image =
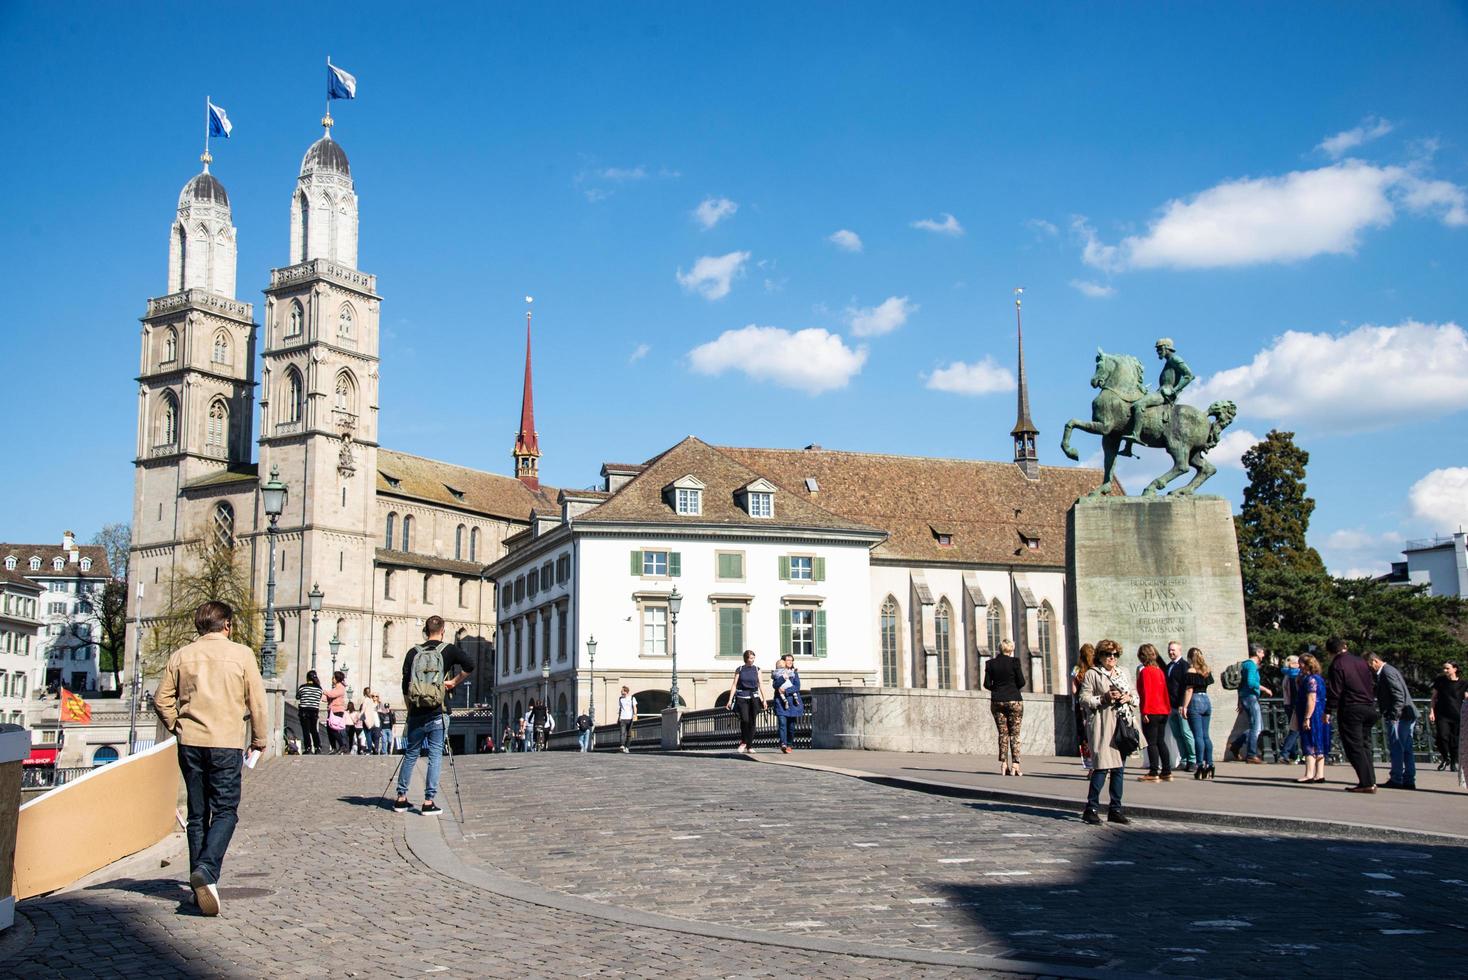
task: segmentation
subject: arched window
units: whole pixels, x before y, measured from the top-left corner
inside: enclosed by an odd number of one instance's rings
[[[233,507],[227,502],[220,502],[215,508],[213,516],[214,532],[217,542],[226,548],[233,548],[235,543],[235,517]]]
[[[287,423],[298,423],[302,420],[304,387],[299,373],[295,368],[291,368],[286,371],[285,402],[282,420]]]
[[[351,340],[354,335],[354,311],[350,304],[343,304],[339,313],[338,322],[338,337],[343,340]]]
[[[882,686],[895,687],[900,685],[900,650],[898,645],[900,613],[898,605],[894,597],[889,596],[881,607],[879,625],[881,648]]]
[[[306,261],[309,253],[309,235],[310,213],[309,201],[305,193],[300,193],[297,198],[297,209],[299,217],[300,233],[300,254],[296,257],[296,261],[301,262]]]
[[[478,527],[470,529],[469,560],[472,562],[477,560],[477,551]]]
[[[410,515],[404,515],[402,523],[402,545],[401,550],[405,552],[411,551],[411,546],[413,522],[413,517]]]
[[[455,528],[454,549],[454,558],[461,561],[463,557],[462,550],[465,525],[461,524]]]
[[[1000,644],[1005,638],[1005,618],[1004,607],[996,597],[989,605],[986,619],[987,631],[988,653],[992,656],[998,656]]]
[[[161,363],[170,363],[176,360],[178,352],[178,336],[176,331],[170,327],[165,332],[163,337]]]
[[[207,423],[206,443],[210,448],[223,449],[227,444],[228,421],[228,410],[223,401],[216,400],[210,404]]]
[[[938,673],[937,686],[941,689],[953,689],[952,624],[952,609],[945,597],[938,605],[935,614],[935,643]]]
[[[1049,691],[1052,685],[1055,646],[1054,648],[1055,616],[1052,605],[1046,600],[1042,604],[1037,616],[1037,639],[1044,670],[1038,689],[1042,692]]]
[[[430,601],[430,586],[432,578],[432,573],[424,572],[422,576],[421,591],[421,601],[426,604]]]
[[[215,335],[212,351],[212,361],[217,364],[228,364],[230,359],[229,339],[225,332],[221,331]]]
[[[165,391],[162,396],[157,427],[156,444],[160,446],[171,446],[176,444],[178,438],[179,410],[177,398],[171,391]]]
[[[385,542],[384,547],[388,549],[393,549],[395,534],[397,516],[395,512],[389,512],[386,517],[385,526]]]
[[[285,336],[289,338],[299,336],[303,333],[304,323],[304,310],[299,301],[292,300],[289,310]]]
[[[391,651],[393,623],[389,621],[383,623],[382,640],[382,655],[385,657],[391,656]]]
[[[338,374],[335,384],[335,408],[345,412],[355,412],[355,384],[349,372],[343,371]]]
[[[458,603],[461,608],[467,606],[467,597],[468,579],[460,579],[458,582]]]
[[[118,761],[119,756],[118,750],[115,747],[109,746],[100,746],[94,751],[92,759],[92,766],[97,767]]]
[[[395,572],[392,568],[384,571],[384,598],[389,600],[393,598],[393,587]]]

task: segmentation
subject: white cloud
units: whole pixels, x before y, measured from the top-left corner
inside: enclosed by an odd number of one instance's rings
[[[1050,238],[1056,237],[1059,233],[1059,228],[1053,223],[1043,219],[1034,218],[1026,220],[1025,224],[1034,232],[1037,239]]]
[[[862,241],[857,233],[848,229],[841,229],[829,235],[827,240],[844,250],[850,252],[860,252],[864,249]]]
[[[1435,216],[1449,226],[1468,225],[1468,192],[1446,181],[1425,179],[1413,168],[1371,165],[1354,159],[1328,166],[1279,176],[1226,181],[1186,199],[1169,200],[1144,234],[1128,236],[1115,245],[1104,244],[1082,217],[1072,223],[1083,245],[1083,262],[1108,272],[1142,268],[1213,268],[1299,261],[1323,254],[1352,254],[1367,229],[1392,224],[1399,205],[1414,213]]]
[[[1261,441],[1256,434],[1246,429],[1231,429],[1225,431],[1217,446],[1207,454],[1207,458],[1217,466],[1243,470],[1241,458],[1245,452]]]
[[[1070,281],[1070,285],[1087,297],[1096,298],[1108,298],[1116,293],[1115,287],[1105,284],[1077,279]]]
[[[861,337],[883,335],[901,327],[920,307],[905,296],[900,297],[892,296],[873,308],[848,307],[846,311],[847,318],[853,334]]]
[[[628,358],[628,363],[634,363],[642,359],[647,356],[651,349],[650,345],[646,343],[638,343]]]
[[[710,300],[719,300],[730,293],[732,281],[744,274],[744,267],[752,255],[747,251],[738,251],[719,256],[702,256],[695,262],[691,271],[685,274],[680,267],[676,275],[678,281],[688,292],[696,292]]]
[[[596,174],[605,180],[620,181],[642,180],[649,176],[649,172],[645,165],[638,165],[634,167],[610,167],[599,170]]]
[[[956,237],[964,234],[963,228],[954,215],[947,213],[941,213],[941,220],[929,219],[921,219],[911,222],[911,227],[939,234]]]
[[[987,355],[979,361],[972,363],[956,361],[936,370],[926,377],[926,385],[928,389],[969,396],[977,396],[1014,390],[1017,386],[1014,374]]]
[[[722,197],[707,197],[692,212],[695,219],[706,229],[711,229],[725,218],[733,216],[738,209],[738,205],[730,199]]]
[[[689,362],[693,370],[701,374],[716,375],[735,369],[755,380],[768,381],[813,395],[844,387],[862,368],[868,356],[866,347],[848,348],[839,336],[815,327],[793,332],[777,327],[751,324],[739,329],[726,331],[714,340],[696,347],[689,354]]]
[[[1290,331],[1279,337],[1248,364],[1218,372],[1189,390],[1189,401],[1202,405],[1222,397],[1235,401],[1245,417],[1278,419],[1290,425],[1305,423],[1326,431],[1359,432],[1414,420],[1423,421],[1468,408],[1468,334],[1455,323],[1433,324],[1408,321],[1396,326],[1364,325],[1342,335]]]
[[[1367,117],[1361,124],[1351,129],[1343,131],[1327,138],[1317,145],[1317,149],[1321,150],[1334,159],[1338,159],[1349,151],[1366,143],[1386,135],[1392,131],[1394,125],[1383,118]]]
[[[1456,531],[1468,525],[1468,467],[1449,467],[1431,471],[1412,486],[1408,494],[1414,514],[1433,523],[1438,534]]]
[[[613,196],[616,186],[655,178],[664,179],[682,176],[678,171],[663,167],[654,170],[643,164],[634,166],[590,167],[580,170],[575,176],[573,182],[582,192],[589,202],[596,203]]]
[[[1399,560],[1403,538],[1398,532],[1373,533],[1362,528],[1347,528],[1333,531],[1319,550],[1331,574],[1345,578],[1373,577],[1387,573],[1393,560]]]

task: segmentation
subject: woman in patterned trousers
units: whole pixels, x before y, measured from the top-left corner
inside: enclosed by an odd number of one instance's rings
[[[1023,707],[1022,692],[1027,682],[1021,666],[1014,654],[1014,643],[1005,639],[1000,646],[1000,653],[987,664],[982,686],[991,692],[991,709],[998,735],[998,757],[1005,775],[1022,776],[1020,765],[1020,747]]]

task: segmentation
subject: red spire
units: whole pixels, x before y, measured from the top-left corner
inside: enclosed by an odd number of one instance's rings
[[[531,351],[531,312],[526,310],[526,352],[520,425],[513,451],[516,476],[529,488],[538,490],[538,459],[541,455],[534,420]]]

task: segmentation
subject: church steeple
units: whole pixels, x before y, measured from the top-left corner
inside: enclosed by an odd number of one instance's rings
[[[538,461],[541,454],[534,420],[531,351],[531,310],[526,311],[526,349],[520,425],[513,451],[515,474],[530,489],[539,489],[538,470]],[[532,302],[531,297],[526,297],[527,303]]]
[[[1023,288],[1016,288],[1015,295],[1017,329],[1018,363],[1017,419],[1011,433],[1014,443],[1014,460],[1028,478],[1035,479],[1040,475],[1036,444],[1037,430],[1031,419],[1023,345],[1021,305]]]

